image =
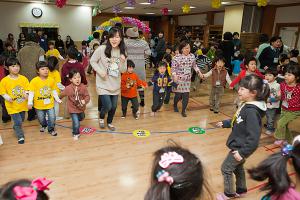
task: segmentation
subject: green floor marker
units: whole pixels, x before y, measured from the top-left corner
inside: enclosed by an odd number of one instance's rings
[[[205,129],[198,127],[191,127],[188,129],[188,133],[189,132],[193,134],[205,134]]]

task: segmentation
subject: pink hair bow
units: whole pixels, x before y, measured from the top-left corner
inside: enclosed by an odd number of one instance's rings
[[[172,164],[179,164],[184,162],[184,160],[182,156],[175,152],[170,152],[166,153],[165,152],[162,156],[161,154],[161,161],[160,159],[159,164],[162,168],[166,169],[167,168]]]
[[[157,176],[158,182],[166,182],[170,184],[168,185],[172,185],[174,181],[173,178],[174,177],[171,177],[169,173],[164,170],[162,170],[158,172]]]
[[[45,178],[38,178],[32,181],[30,187],[15,186],[13,190],[15,194],[15,198],[18,200],[35,200],[37,199],[38,191],[42,191],[50,189],[47,187],[53,182],[52,180],[48,180]]]

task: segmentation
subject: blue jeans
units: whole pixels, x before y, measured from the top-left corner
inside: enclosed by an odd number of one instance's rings
[[[274,125],[276,114],[277,108],[268,109],[270,108],[268,108],[266,112],[267,124],[267,128],[265,128],[269,131],[270,131],[274,132],[275,130]]]
[[[72,123],[73,135],[77,135],[81,133],[79,131],[80,125],[80,121],[82,121],[85,117],[85,116],[84,112],[80,113],[70,113],[72,119]]]
[[[48,132],[50,133],[54,131],[55,127],[55,121],[56,119],[54,107],[50,109],[41,110],[37,109],[36,110],[37,115],[40,125],[41,123],[41,126],[45,128],[48,127]],[[46,119],[46,114],[48,117],[48,122]]]
[[[105,118],[105,114],[108,113],[107,122],[109,124],[111,124],[113,120],[117,106],[118,99],[118,95],[100,95],[101,100],[102,104],[100,115],[100,119],[104,119]]]
[[[22,122],[24,121],[25,117],[25,113],[23,110],[23,112],[12,114],[11,115],[12,118],[14,123],[13,128],[18,139],[23,138],[24,138],[24,131],[22,129]]]

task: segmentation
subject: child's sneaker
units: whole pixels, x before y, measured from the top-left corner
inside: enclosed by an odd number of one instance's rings
[[[80,134],[75,134],[77,135],[73,135],[73,137],[74,141],[75,141],[79,140]]]
[[[56,121],[58,121],[63,119],[63,117],[57,116],[56,119]]]
[[[216,200],[226,200],[233,199],[237,198],[242,197],[241,195],[236,193],[235,196],[231,197],[226,196],[224,193],[220,193],[222,194],[218,194],[217,193]]]
[[[24,144],[25,143],[25,139],[23,137],[18,139],[18,144]]]
[[[52,131],[48,134],[51,134],[53,136],[57,136],[57,135],[56,131]]]
[[[151,117],[155,117],[155,112],[151,112],[150,115]]]
[[[108,129],[112,130],[110,131],[115,131],[117,129],[111,124],[106,125],[108,126]]]
[[[99,125],[101,129],[104,129],[105,127],[104,119],[99,119]]]
[[[137,120],[139,119],[139,115],[137,113],[133,113],[133,117]]]
[[[47,127],[41,127],[40,130],[41,133],[44,133],[45,132]]]
[[[285,141],[283,140],[277,140],[273,143],[276,145],[280,146],[284,145]]]
[[[124,119],[126,118],[126,115],[122,114],[121,118]]]

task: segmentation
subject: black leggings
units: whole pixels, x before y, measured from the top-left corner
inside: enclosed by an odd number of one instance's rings
[[[177,105],[180,100],[182,100],[182,113],[185,113],[186,112],[187,104],[188,106],[189,96],[189,92],[181,93],[175,92],[174,103],[174,108],[177,108]]]

